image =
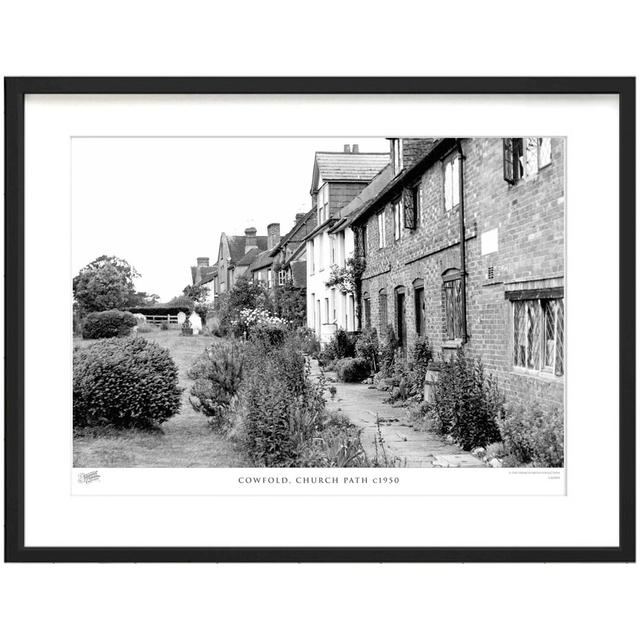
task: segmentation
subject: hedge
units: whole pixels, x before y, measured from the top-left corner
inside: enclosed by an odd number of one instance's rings
[[[82,337],[86,339],[92,339],[118,337],[123,337],[129,335],[133,327],[137,326],[137,321],[133,314],[127,311],[113,310],[89,313],[85,319],[82,331]]]

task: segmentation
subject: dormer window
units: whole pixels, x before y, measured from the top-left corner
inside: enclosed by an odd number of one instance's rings
[[[318,224],[321,224],[326,221],[329,217],[329,183],[323,183],[323,185],[319,188],[317,196],[317,204],[318,220]]]
[[[392,141],[392,158],[394,171],[394,175],[398,174],[402,171],[403,167],[403,146],[401,138],[393,138]]]

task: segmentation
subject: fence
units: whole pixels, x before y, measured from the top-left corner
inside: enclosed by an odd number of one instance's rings
[[[173,315],[169,314],[163,315],[148,315],[144,314],[148,324],[159,325],[166,321],[169,325],[173,324],[178,325],[178,315]]]

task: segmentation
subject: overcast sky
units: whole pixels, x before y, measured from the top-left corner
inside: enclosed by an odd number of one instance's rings
[[[266,224],[280,222],[282,234],[290,230],[297,212],[307,212],[310,207],[310,188],[315,151],[342,151],[346,143],[358,143],[361,151],[388,151],[388,141],[382,138],[348,139],[326,138],[74,138],[72,145],[72,246],[73,274],[100,255],[114,255],[129,261],[143,276],[135,282],[138,290],[157,294],[166,302],[191,282],[190,269],[198,256],[207,256],[215,263],[220,233],[242,234],[247,226],[254,225],[260,235],[266,235]]]

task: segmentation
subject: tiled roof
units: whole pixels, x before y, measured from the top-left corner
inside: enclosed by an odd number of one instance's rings
[[[436,162],[445,153],[454,148],[456,143],[454,138],[435,138],[426,153],[417,161],[408,168],[403,169],[399,174],[382,186],[378,193],[349,215],[350,224],[363,217],[374,213],[376,209],[401,193],[403,187],[415,180],[430,166]]]
[[[250,268],[251,271],[255,271],[269,266],[273,263],[273,258],[270,254],[270,251],[263,251],[262,253],[258,254],[253,262],[251,263]]]
[[[274,256],[284,247],[291,242],[301,242],[306,234],[306,227],[311,219],[316,215],[316,207],[313,207],[310,211],[305,214],[280,241],[271,251],[271,255]]]
[[[238,264],[245,254],[246,236],[242,235],[240,236],[227,236],[228,240],[230,253],[232,262]],[[257,245],[258,251],[265,251],[267,248],[267,236],[256,236]]]
[[[208,267],[203,267],[191,266],[192,279],[192,283],[196,284],[203,283],[201,282],[210,275],[212,276],[206,280],[207,282],[211,280],[213,276],[213,274],[217,272],[217,265],[213,265]]]
[[[204,274],[202,276],[200,280],[197,284],[203,285],[213,281],[213,280],[217,274],[217,266],[210,268],[210,273]]]
[[[247,266],[252,264],[259,252],[258,248],[253,247],[243,255],[241,259],[236,262],[237,266]]]
[[[315,158],[320,178],[325,181],[352,182],[369,182],[389,161],[389,153],[355,153],[333,152],[316,152]]]

